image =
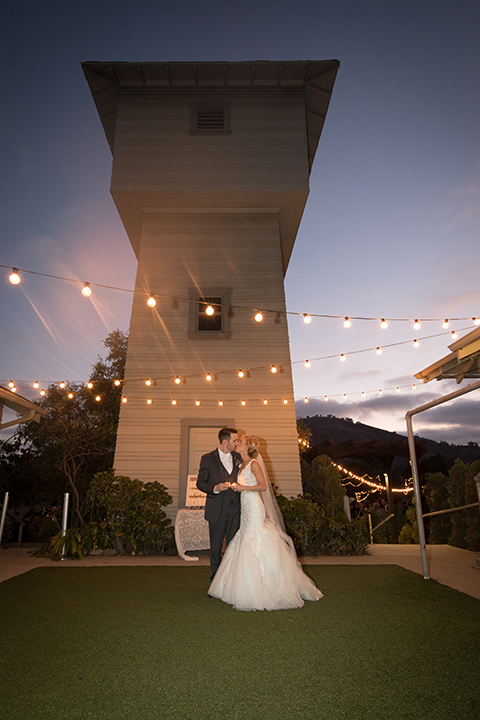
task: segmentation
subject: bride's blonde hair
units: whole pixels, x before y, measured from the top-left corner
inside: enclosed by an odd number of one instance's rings
[[[259,442],[257,438],[253,436],[245,436],[245,440],[247,448],[246,451],[248,456],[253,459],[257,458],[259,454]]]

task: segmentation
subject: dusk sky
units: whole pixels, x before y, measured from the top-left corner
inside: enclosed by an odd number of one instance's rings
[[[7,282],[12,267],[133,290],[137,262],[109,193],[112,157],[81,66],[81,61],[340,60],[340,67],[310,181],[310,194],[285,281],[288,311],[338,316],[342,319],[315,318],[307,327],[300,317],[290,316],[289,327],[298,415],[333,414],[405,434],[405,412],[456,389],[455,381],[433,382],[413,390],[414,374],[448,354],[452,329],[461,337],[473,328],[472,317],[480,316],[480,3],[476,0],[389,0],[218,1],[102,0],[29,2],[18,0],[3,9],[0,48],[3,73],[0,100],[0,265],[0,385],[14,380],[20,394],[33,398],[32,382],[85,381],[98,354],[104,355],[102,341],[114,328],[128,331],[132,293],[96,288],[90,300],[80,294],[81,285],[25,273],[18,287]],[[415,431],[425,437],[457,443],[480,442],[478,391],[416,418]],[[353,321],[351,329],[344,329],[343,316],[377,319]],[[413,319],[433,319],[413,330]],[[379,328],[382,317],[390,321],[386,331]],[[451,320],[449,330],[441,329],[444,318]]]

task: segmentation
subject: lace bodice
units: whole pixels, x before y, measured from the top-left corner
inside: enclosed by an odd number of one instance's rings
[[[254,461],[250,461],[248,465],[243,469],[239,475],[237,480],[239,484],[249,486],[247,485],[254,486],[258,484],[257,480],[251,468],[252,462]]]

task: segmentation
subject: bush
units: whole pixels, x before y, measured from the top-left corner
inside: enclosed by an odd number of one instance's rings
[[[60,532],[46,541],[38,553],[60,559],[64,547],[66,557],[80,559],[95,549],[114,548],[118,551],[133,554],[151,555],[163,553],[167,548],[174,547],[173,528],[162,507],[171,504],[172,499],[164,486],[157,482],[144,483],[124,476],[115,477],[113,470],[98,473],[94,476],[87,494],[87,509],[91,519],[80,527],[69,528],[64,537]]]
[[[325,511],[307,495],[289,499],[279,495],[277,499],[284,518],[287,531],[291,536],[298,553],[314,556],[321,555],[364,555],[368,544],[368,532],[366,522],[362,519],[350,521],[328,516]]]

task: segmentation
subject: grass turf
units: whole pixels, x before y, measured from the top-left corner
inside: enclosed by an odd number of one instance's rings
[[[10,720],[84,720],[88,718],[119,720],[162,718],[188,720],[278,720],[285,717],[291,720],[407,720],[478,719],[478,695],[479,601],[396,566],[309,566],[308,571],[326,597],[299,610],[243,613],[207,596],[209,568],[200,567],[39,568],[0,584],[1,636],[0,655],[2,659],[0,717]]]

